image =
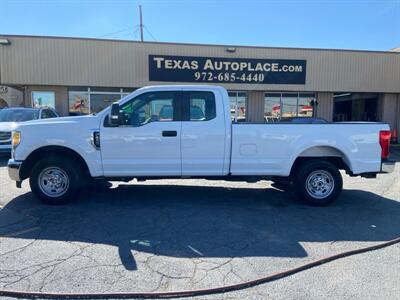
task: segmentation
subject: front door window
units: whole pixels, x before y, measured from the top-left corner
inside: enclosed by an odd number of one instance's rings
[[[127,126],[132,126],[136,127],[145,125],[152,122],[160,122],[173,121],[176,117],[174,113],[174,92],[154,92],[152,93],[146,93],[138,96],[123,105],[121,109],[122,113],[122,125]]]

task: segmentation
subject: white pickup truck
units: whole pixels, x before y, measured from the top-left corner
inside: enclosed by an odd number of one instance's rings
[[[328,123],[324,124],[290,123],[231,123],[229,96],[223,87],[178,85],[173,86],[153,86],[139,89],[97,114],[86,116],[31,121],[18,125],[12,136],[12,156],[8,163],[9,176],[20,186],[23,180],[29,178],[32,191],[45,203],[56,204],[66,203],[95,179],[117,180],[179,178],[199,178],[254,182],[258,180],[272,180],[292,186],[296,191],[296,196],[314,205],[326,205],[338,197],[342,188],[342,178],[339,170],[345,170],[348,175],[374,178],[379,173],[392,172],[395,163],[388,161],[390,136],[389,125],[382,123]]]

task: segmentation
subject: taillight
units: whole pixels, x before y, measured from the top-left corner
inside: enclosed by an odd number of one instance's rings
[[[389,156],[389,148],[390,144],[391,132],[388,130],[381,130],[379,134],[379,141],[381,148],[381,158],[383,159],[387,159]]]

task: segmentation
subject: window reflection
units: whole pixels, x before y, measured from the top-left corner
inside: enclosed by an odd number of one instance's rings
[[[297,117],[297,94],[282,94],[281,103],[281,116],[285,118]]]
[[[97,113],[109,106],[114,102],[120,100],[118,99],[122,99],[120,94],[92,94],[90,97],[90,113]]]
[[[264,118],[266,122],[273,122],[278,121],[283,118],[306,117],[313,117],[314,109],[314,104],[316,99],[315,94],[311,93],[266,93],[264,100]]]
[[[313,105],[315,101],[315,95],[313,94],[299,94],[298,107],[298,117],[313,117]]]
[[[55,93],[50,91],[33,91],[32,94],[32,103],[34,108],[41,108],[46,107],[55,109]]]
[[[265,96],[264,107],[264,118],[266,122],[274,122],[280,119],[281,115],[280,94],[268,94],[268,92]]]
[[[227,94],[229,95],[231,116],[232,120],[239,122],[243,122],[246,121],[246,112],[247,92],[231,91]]]
[[[83,115],[91,113],[97,113],[110,105],[114,102],[119,100],[123,97],[127,95],[135,90],[134,88],[94,87],[71,87],[69,93],[68,101],[69,111],[69,115]]]
[[[70,92],[69,95],[69,114],[73,116],[76,115],[80,115],[89,114],[89,108],[88,93],[82,92]]]
[[[174,102],[176,97],[176,92],[153,92],[151,93],[146,93],[138,96],[129,101],[122,106],[122,124],[128,126],[141,126],[153,122],[158,122],[173,121],[174,115]]]

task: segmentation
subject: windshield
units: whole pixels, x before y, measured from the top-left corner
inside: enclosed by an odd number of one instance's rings
[[[22,122],[31,120],[38,119],[39,115],[39,111],[38,110],[30,109],[2,109],[4,110],[0,110],[0,122]]]

